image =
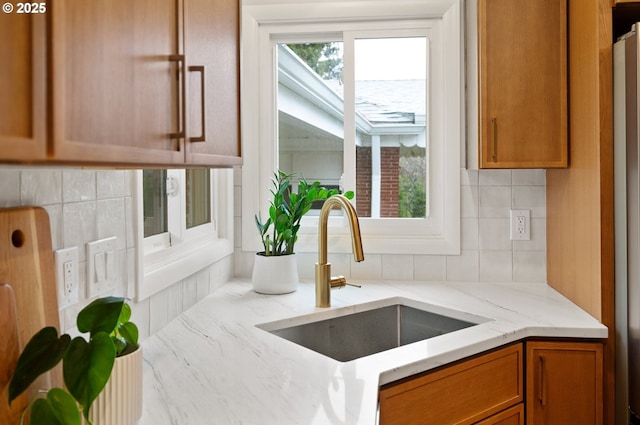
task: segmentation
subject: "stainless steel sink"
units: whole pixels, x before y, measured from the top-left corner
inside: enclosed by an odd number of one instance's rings
[[[394,300],[393,304],[375,307],[362,311],[349,313],[336,317],[324,318],[284,327],[278,327],[288,321],[276,322],[257,326],[276,335],[341,362],[345,362],[398,347],[470,327],[487,320],[479,318],[473,322],[429,311]]]

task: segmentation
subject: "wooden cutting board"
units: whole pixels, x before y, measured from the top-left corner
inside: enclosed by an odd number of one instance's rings
[[[0,209],[0,283],[4,284],[0,298],[0,334],[3,340],[5,335],[17,335],[8,338],[6,343],[0,346],[0,391],[3,386],[3,377],[12,374],[14,367],[9,358],[20,352],[35,333],[45,326],[55,326],[59,331],[59,320],[53,262],[53,256],[49,218],[45,209],[37,207],[22,207],[20,208]],[[59,365],[54,371],[44,375],[31,386],[29,392],[29,398],[39,389],[47,389],[53,386],[62,386],[61,369]],[[2,420],[3,409],[7,411],[6,396],[2,391],[0,402],[0,423],[5,424]],[[15,313],[11,313],[10,303],[15,306]],[[7,362],[3,361],[2,355],[7,357]],[[13,402],[12,410],[18,405]],[[6,300],[14,298],[15,302]],[[14,296],[6,295],[11,292]]]
[[[10,408],[7,401],[8,399],[8,388],[11,378],[12,372],[17,362],[20,352],[18,329],[15,299],[12,287],[4,284],[0,284],[0,326],[2,338],[0,338],[0,424],[14,424],[19,422],[20,414],[27,404],[26,393],[13,401]]]

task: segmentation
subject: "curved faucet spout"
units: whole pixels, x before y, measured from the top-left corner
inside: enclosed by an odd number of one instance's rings
[[[326,200],[320,212],[318,238],[319,243],[318,248],[318,262],[316,266],[316,307],[330,307],[330,290],[334,279],[331,276],[331,266],[327,259],[328,255],[327,250],[327,238],[328,220],[331,209],[335,207],[340,207],[345,211],[345,215],[349,221],[352,240],[352,249],[355,261],[359,262],[364,260],[364,255],[362,246],[361,235],[358,218],[355,209],[348,199],[342,195],[334,195]],[[343,282],[344,278],[339,281]]]

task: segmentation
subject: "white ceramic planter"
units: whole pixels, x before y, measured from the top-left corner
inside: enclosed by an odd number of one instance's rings
[[[299,281],[295,254],[279,256],[265,256],[258,253],[255,257],[253,272],[252,277],[253,288],[256,292],[264,294],[283,294],[292,292],[296,290]]]
[[[116,358],[112,373],[104,389],[91,406],[90,417],[94,425],[134,425],[139,421],[142,411],[142,349],[139,345],[137,350],[124,356]]]

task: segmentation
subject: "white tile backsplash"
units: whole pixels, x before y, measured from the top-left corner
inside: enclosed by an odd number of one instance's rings
[[[512,251],[480,251],[479,255],[480,273],[480,281],[485,282],[508,282],[512,281],[512,271],[513,267],[512,262]]]
[[[20,173],[16,172],[13,170],[0,170],[0,207],[16,206],[20,205],[20,196],[21,192],[20,185]]]
[[[513,186],[513,198],[512,205],[513,209],[527,209],[531,210],[531,218],[542,218],[546,217],[546,190],[545,186]]]
[[[71,168],[56,168],[0,166],[0,207],[11,207],[31,205],[42,206],[48,211],[51,228],[52,248],[56,249],[77,246],[79,257],[79,303],[60,312],[61,329],[68,331],[76,327],[75,318],[80,309],[88,303],[86,292],[86,243],[104,237],[117,236],[117,263],[119,267],[116,289],[110,295],[123,295],[133,300],[135,296],[136,269],[135,206],[133,195],[134,171],[124,170],[82,170]],[[204,297],[230,279],[233,274],[233,257],[230,256],[185,280],[177,282],[162,292],[140,302],[132,302],[133,319],[140,329],[140,338],[144,339],[161,328],[185,309]]]
[[[86,255],[84,247],[86,243],[97,239],[96,218],[96,202],[80,202],[76,203],[71,203],[63,204],[63,243],[64,247],[78,246],[79,261],[82,262],[86,261]]]
[[[127,183],[129,180],[126,174],[130,172],[119,170],[111,170],[107,171],[98,171],[96,175],[97,189],[97,199],[103,199],[125,197],[131,191],[127,187]]]
[[[328,254],[334,274],[341,274],[356,279],[422,280],[435,281],[495,281],[546,282],[546,174],[544,170],[467,170],[461,169],[461,255],[425,255],[405,256],[368,254],[365,246],[365,262],[354,263],[351,254]],[[531,209],[531,241],[510,241],[510,209],[522,209]],[[251,277],[254,253],[241,252],[240,210],[236,204],[235,216],[236,222],[236,251],[234,256],[236,276]],[[313,279],[316,254],[297,254],[299,276],[303,279]],[[240,197],[241,186],[238,179],[235,183],[237,191],[235,196]]]
[[[512,170],[479,170],[479,186],[511,186],[512,182]]]
[[[63,203],[96,200],[96,177],[95,172],[80,170],[70,170],[62,172]]]
[[[414,276],[416,280],[437,281],[442,281],[446,280],[446,256],[436,255],[416,255],[414,258]]]
[[[381,257],[382,263],[382,278],[386,280],[414,280],[414,256],[404,255],[385,255]]]
[[[512,205],[512,186],[484,186],[480,185],[478,189],[479,193],[479,217],[486,218],[509,217],[509,212]]]
[[[453,255],[446,257],[446,280],[453,281],[479,281],[479,251],[461,251],[461,254],[457,256]]]
[[[542,169],[526,169],[524,170],[512,170],[512,186],[546,186],[546,171]]]
[[[58,204],[62,202],[62,171],[58,170],[44,169],[33,169],[21,171],[20,198],[20,202],[24,205],[38,205],[40,206],[52,204]]]
[[[482,251],[512,250],[512,242],[510,239],[510,218],[479,218],[479,249]]]
[[[518,282],[537,282],[546,281],[546,251],[513,251],[513,281]]]

